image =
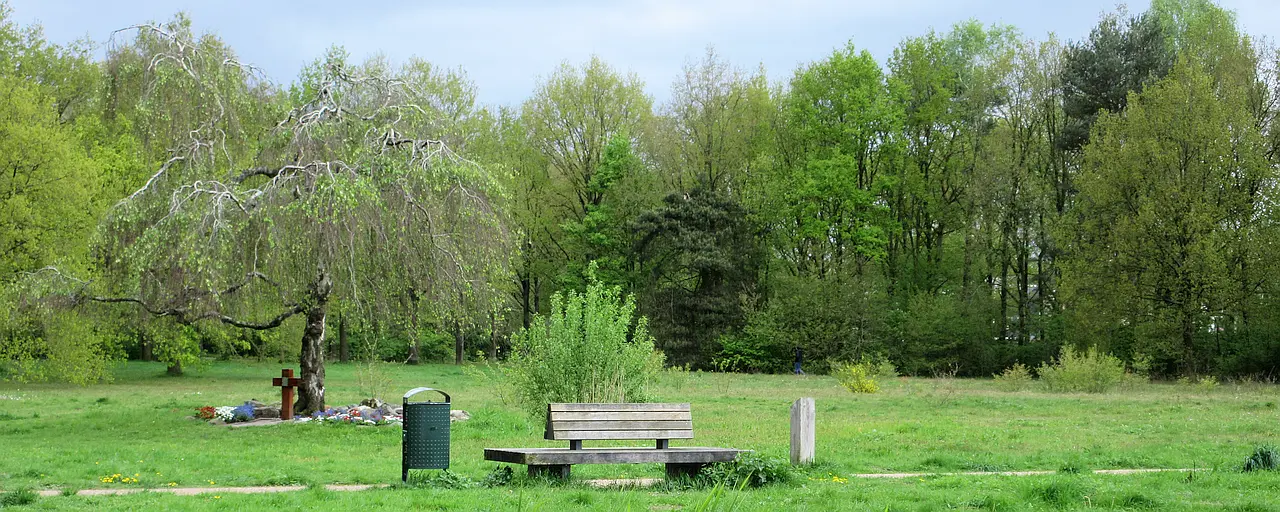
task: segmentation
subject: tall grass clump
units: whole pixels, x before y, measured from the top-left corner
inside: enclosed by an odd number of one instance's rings
[[[622,298],[620,288],[605,286],[590,271],[588,289],[583,293],[569,291],[553,294],[550,316],[536,316],[531,328],[519,331],[512,339],[512,354],[505,372],[517,401],[533,418],[545,415],[547,404],[565,402],[604,403],[644,402],[648,400],[646,388],[662,371],[663,355],[656,350],[644,316],[634,320],[635,304],[633,296]]]
[[[0,495],[0,508],[21,506],[25,505],[29,505],[33,503],[37,500],[38,496],[35,492],[26,487],[6,492]]]
[[[1038,369],[1038,374],[1049,391],[1062,392],[1076,392],[1103,393],[1121,384],[1125,377],[1124,365],[1118,358],[1102,352],[1092,347],[1083,352],[1064,347],[1055,364],[1044,363]]]
[[[1280,469],[1280,454],[1273,446],[1260,446],[1255,449],[1254,453],[1247,458],[1242,468],[1243,471],[1250,472],[1263,470],[1272,471]]]

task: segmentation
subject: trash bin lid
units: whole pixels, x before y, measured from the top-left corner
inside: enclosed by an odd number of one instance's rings
[[[403,402],[408,405],[410,396],[425,391],[434,391],[444,396],[444,403],[451,403],[451,397],[443,391],[427,387],[418,387],[420,388],[415,388],[407,392],[403,397]]]

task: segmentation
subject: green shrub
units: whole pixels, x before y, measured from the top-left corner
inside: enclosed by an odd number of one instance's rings
[[[708,483],[719,485],[729,488],[738,488],[742,486],[758,487],[773,483],[786,483],[792,479],[792,468],[786,460],[759,455],[754,452],[743,452],[732,462],[713,464],[701,473],[701,477]]]
[[[1014,392],[1023,390],[1029,387],[1032,382],[1032,377],[1028,368],[1024,365],[1016,362],[1013,366],[994,376],[994,381],[997,388],[1003,391]]]
[[[646,388],[662,370],[663,355],[656,351],[644,316],[633,322],[634,297],[621,298],[619,287],[608,287],[596,280],[592,271],[586,293],[566,292],[553,294],[551,314],[547,317],[536,316],[532,328],[518,332],[512,339],[512,353],[505,371],[517,401],[533,418],[543,417],[549,403],[567,402],[618,403],[647,401]]]
[[[1039,376],[1049,390],[1057,392],[1079,392],[1100,393],[1105,392],[1119,385],[1125,378],[1124,366],[1120,360],[1108,354],[1100,352],[1095,348],[1091,348],[1084,352],[1080,352],[1064,347],[1057,361],[1053,364],[1045,363],[1038,368]]]
[[[99,331],[91,319],[72,312],[50,311],[41,313],[28,325],[18,330],[13,326],[3,326],[11,330],[0,337],[0,366],[4,367],[4,378],[22,383],[43,382],[67,382],[80,385],[111,381],[110,366],[113,358],[110,345],[111,339]]]
[[[473,481],[468,477],[464,475],[445,470],[440,472],[430,474],[415,483],[415,486],[445,489],[466,489],[476,487],[477,483]]]
[[[861,362],[867,365],[868,370],[870,370],[873,378],[879,381],[889,380],[897,378],[900,375],[897,368],[888,358],[878,355],[877,356],[863,357]]]
[[[875,368],[865,363],[833,363],[832,368],[832,374],[842,386],[853,393],[875,393],[880,389],[875,376]]]
[[[482,486],[488,488],[501,487],[510,484],[513,479],[514,475],[512,468],[508,465],[497,466],[488,474],[484,478],[481,482]]]
[[[759,333],[760,329],[755,325],[748,325],[746,332],[723,334],[718,339],[720,349],[712,360],[712,367],[719,371],[750,373],[780,373],[790,370],[788,365],[791,352],[779,342],[780,338]]]
[[[1246,458],[1242,470],[1248,472],[1258,471],[1262,470],[1273,471],[1280,467],[1280,455],[1274,447],[1268,446],[1261,446],[1256,448],[1253,454]]]

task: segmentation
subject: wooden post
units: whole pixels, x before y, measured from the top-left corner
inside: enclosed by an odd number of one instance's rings
[[[799,398],[791,405],[790,444],[790,458],[793,465],[808,464],[814,462],[815,452],[815,423],[816,419],[815,402],[813,398]]]
[[[294,371],[291,369],[282,369],[281,377],[277,378],[273,378],[273,386],[278,386],[282,388],[282,400],[280,414],[281,420],[292,420],[293,416],[294,388],[300,385],[300,379],[294,377]]]

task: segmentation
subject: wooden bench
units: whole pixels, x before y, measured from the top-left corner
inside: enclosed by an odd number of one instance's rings
[[[557,403],[548,405],[545,439],[569,441],[569,448],[504,448],[484,450],[484,460],[527,465],[530,476],[543,475],[567,478],[573,464],[664,463],[668,477],[694,475],[709,463],[733,461],[744,450],[701,447],[669,447],[669,439],[693,439],[691,410],[688,403],[599,404],[579,403]],[[582,442],[597,440],[655,440],[655,448],[631,447],[583,447]]]

